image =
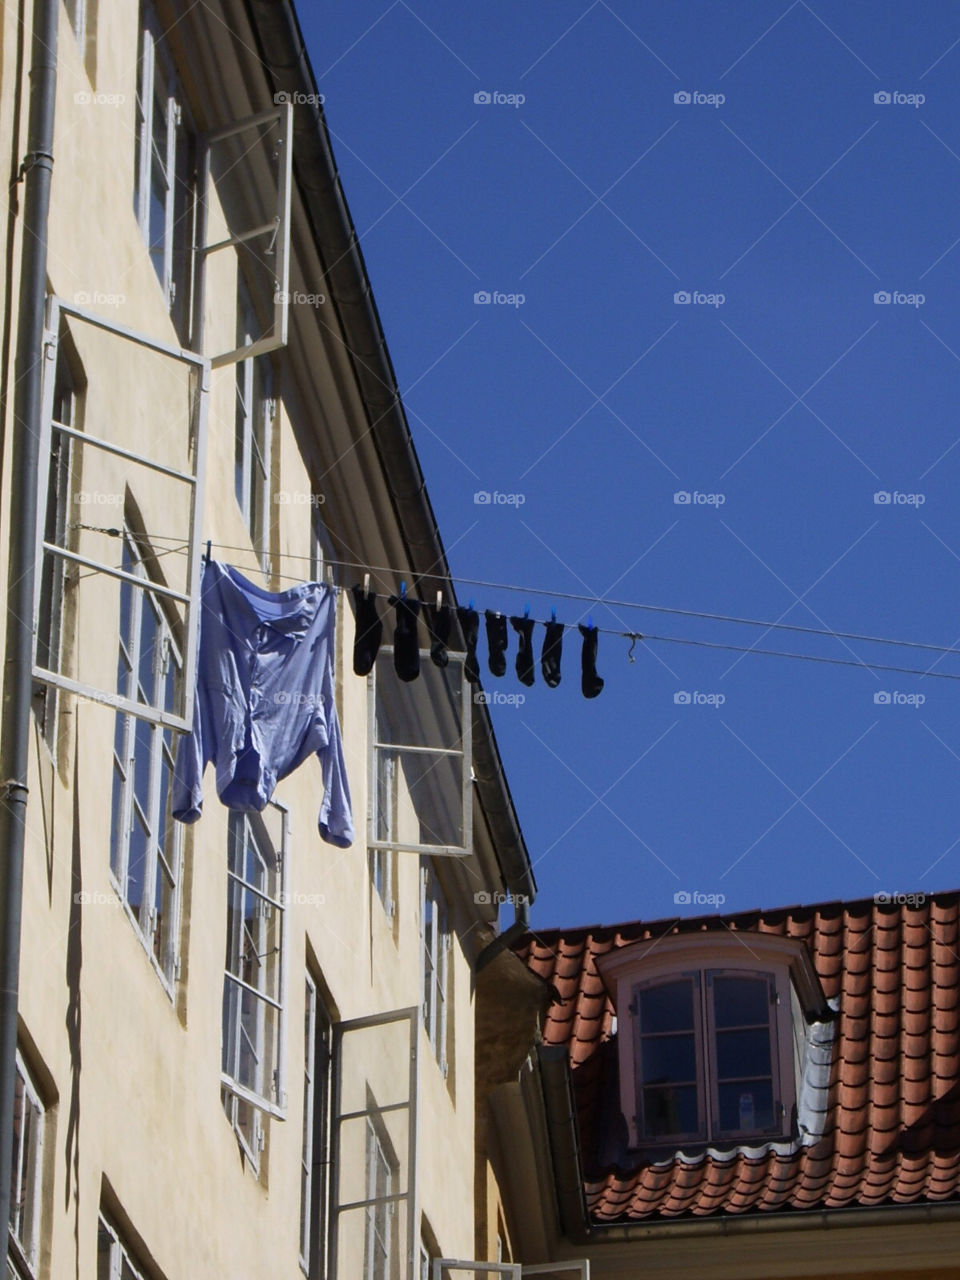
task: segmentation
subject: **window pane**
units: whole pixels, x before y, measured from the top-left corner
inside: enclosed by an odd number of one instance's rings
[[[124,783],[123,776],[115,762],[113,784],[111,820],[112,824],[111,833],[111,867],[115,875],[119,878],[122,871],[122,852],[124,845],[124,833],[122,829],[122,812]]]
[[[686,1031],[693,1029],[693,984],[686,979],[639,991],[640,1029],[645,1034],[657,1032]]]
[[[695,1037],[690,1034],[647,1038],[642,1038],[642,1070],[644,1083],[691,1082],[696,1080]]]
[[[696,1133],[699,1128],[699,1120],[696,1085],[679,1087],[664,1087],[646,1088],[642,1089],[643,1107],[643,1127],[645,1136],[655,1138],[679,1134]]]
[[[769,1075],[771,1071],[770,1040],[768,1028],[717,1032],[717,1075],[719,1080]]]
[[[720,1128],[724,1131],[745,1131],[750,1132],[771,1130],[774,1126],[774,1113],[772,1083],[768,1081],[729,1082],[719,1085]]]
[[[149,705],[155,705],[155,670],[158,664],[158,620],[149,597],[142,602],[141,617],[141,631],[139,643],[139,664],[138,677],[140,689],[140,698]]]
[[[133,829],[131,833],[125,890],[127,900],[134,913],[138,913],[143,899],[148,841],[146,829],[141,816],[134,805]]]
[[[769,986],[765,978],[718,977],[713,981],[715,1025],[719,1028],[768,1025],[770,1005]]]

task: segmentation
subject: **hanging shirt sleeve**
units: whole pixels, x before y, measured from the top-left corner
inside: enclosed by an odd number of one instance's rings
[[[351,801],[339,721],[336,709],[331,650],[323,683],[324,708],[327,712],[327,743],[316,752],[321,763],[324,794],[318,817],[318,829],[324,841],[340,848],[350,847],[354,839],[354,831]]]

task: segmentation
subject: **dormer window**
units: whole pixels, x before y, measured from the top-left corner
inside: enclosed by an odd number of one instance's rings
[[[621,1102],[632,1148],[681,1149],[708,1143],[739,1145],[794,1137],[796,1102],[804,1055],[805,1026],[827,1011],[822,992],[804,944],[775,935],[683,934],[619,949],[599,958],[599,968],[617,1003]]]

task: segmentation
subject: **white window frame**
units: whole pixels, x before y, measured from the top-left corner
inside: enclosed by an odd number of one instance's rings
[[[78,402],[82,394],[71,368],[65,344],[61,338],[56,350],[47,475],[44,508],[38,511],[40,538],[63,546],[69,541],[70,509],[72,490],[73,441],[67,431],[78,429]],[[41,559],[37,581],[35,631],[38,663],[58,671],[62,667],[64,610],[67,563],[59,558],[47,557]],[[59,725],[60,695],[55,685],[37,683],[35,707],[43,738],[55,758]]]
[[[329,1217],[330,1127],[332,1072],[332,1022],[325,1007],[316,982],[308,969],[305,973],[305,1046],[304,1050],[303,1139],[301,1157],[301,1229],[299,1258],[301,1270],[311,1280],[319,1280],[326,1275]],[[324,1041],[323,1062],[317,1060]]]
[[[286,346],[288,333],[290,240],[292,181],[293,106],[288,100],[269,109],[207,133],[201,138],[199,214],[197,232],[199,250],[198,273],[198,314],[203,317],[206,261],[209,255],[224,249],[261,241],[260,260],[273,257],[272,328],[256,340],[242,342],[236,348],[211,356],[211,367],[217,368]],[[220,143],[263,125],[275,126],[276,190],[277,201],[274,213],[263,224],[243,229],[235,228],[221,241],[209,242],[207,238],[208,210],[213,192],[211,152]],[[252,151],[255,143],[242,152]]]
[[[176,748],[172,731],[157,724],[149,724],[126,712],[117,711],[114,740],[112,816],[119,800],[119,821],[111,825],[110,873],[130,918],[166,989],[171,993],[180,973],[179,942],[182,898],[183,826],[170,815]],[[129,651],[122,632],[122,605],[118,665],[129,668],[117,694],[129,700],[140,701],[139,677],[145,652],[142,648],[144,617],[152,618],[155,638],[150,672],[155,692],[163,688],[162,709],[174,711],[183,675],[182,657],[160,597],[149,586],[139,589],[124,581],[120,598],[128,601],[130,620]],[[146,835],[146,848],[142,876],[142,895],[138,909],[129,896],[130,856],[134,826],[139,822]],[[143,582],[151,582],[133,531],[125,524],[123,539],[125,571]],[[163,914],[157,883],[160,874],[168,884],[170,906],[159,957],[156,953],[156,927]],[[148,744],[147,796],[137,796],[138,752],[144,750],[143,735]],[[171,671],[175,673],[172,690],[167,681]],[[164,791],[166,795],[165,812],[160,812]]]
[[[274,393],[276,376],[270,355],[258,355],[239,360],[236,365],[235,440],[235,495],[263,572],[269,571],[269,547],[272,516],[271,497],[272,438],[276,419],[277,401]],[[245,287],[238,288],[238,332],[249,336],[254,326],[252,305]],[[260,528],[257,527],[257,506],[259,506]]]
[[[224,1110],[255,1169],[259,1169],[259,1157],[265,1143],[262,1115],[286,1119],[285,1049],[286,1035],[287,930],[285,910],[289,840],[289,822],[287,809],[273,800],[267,808],[280,814],[280,841],[272,839],[261,816],[234,810],[229,817],[228,893],[239,894],[240,910],[234,910],[234,936],[227,938],[227,960],[224,971],[224,1001],[221,1071]],[[268,930],[262,924],[277,912],[277,960],[275,990],[248,982],[230,968],[251,956],[239,954],[247,930],[242,901],[248,892],[258,901],[258,937],[248,938],[257,959],[263,959],[268,952],[257,949],[267,945]],[[243,1038],[260,1065],[253,1086],[238,1079],[227,1067],[239,1061]],[[239,840],[245,854],[251,847],[265,871],[259,882],[249,880],[234,869]],[[262,1064],[267,1044],[267,1008],[272,1009],[278,1023],[270,1038],[274,1043],[277,1057],[270,1081],[263,1078]],[[253,1039],[243,1021],[243,997],[250,996],[254,1003]],[[269,966],[259,966],[265,983]]]
[[[805,1018],[826,1016],[826,1002],[808,950],[800,940],[767,933],[679,933],[615,949],[599,959],[597,968],[613,997],[618,1015],[618,1045],[621,1105],[632,1149],[655,1151],[701,1146],[706,1142],[753,1143],[791,1138],[797,1088],[793,1060],[792,992],[796,992]],[[637,987],[658,985],[696,974],[700,983],[698,1035],[698,1079],[700,1116],[704,1126],[701,1135],[645,1137],[640,1122],[640,1091],[642,1084],[634,1000]],[[716,1079],[715,1039],[711,1044],[707,1015],[708,979],[711,974],[768,979],[774,996],[770,1007],[771,1057],[774,1100],[774,1125],[770,1130],[720,1131],[714,1091]]]
[[[98,1250],[106,1241],[109,1252],[109,1272],[110,1280],[149,1280],[147,1274],[135,1260],[135,1257],[117,1229],[101,1211],[99,1218],[99,1230]]]
[[[332,558],[329,539],[321,513],[320,496],[315,490],[310,508],[310,519],[309,546],[310,550],[309,569],[311,581],[323,581],[328,560]]]
[[[134,194],[135,210],[139,227],[162,288],[167,309],[171,310],[176,299],[176,282],[174,276],[177,183],[187,181],[177,170],[179,134],[184,125],[180,85],[173,62],[163,42],[163,34],[153,4],[148,0],[141,0],[141,18],[135,125],[138,147]],[[154,111],[158,91],[163,94],[166,128],[165,155],[156,154],[165,187],[163,198],[164,226],[158,263],[155,256],[156,246],[151,243],[151,202],[153,193],[154,129]]]
[[[389,663],[388,681],[394,679],[392,668],[393,645],[382,645],[368,678],[368,847],[443,856],[467,857],[472,851],[472,688],[463,673],[464,656],[451,651],[447,668],[442,673],[431,663],[429,650],[420,650],[421,674],[418,683],[443,675],[447,677],[455,671],[459,674],[459,745],[454,747],[426,745],[423,740],[429,734],[430,725],[418,725],[422,741],[411,743],[385,742],[380,740],[378,710],[380,671]],[[378,799],[381,795],[380,764],[382,758],[394,758],[399,766],[401,758],[408,755],[423,755],[437,760],[451,758],[459,762],[461,844],[430,844],[401,839],[395,829],[385,840],[377,830],[380,821]],[[394,778],[395,789],[399,789],[404,771],[398,766]]]
[[[366,1115],[365,1148],[365,1179],[366,1211],[363,1280],[392,1280],[397,1262],[397,1236],[394,1223],[395,1215],[394,1190],[399,1171],[399,1164],[386,1133],[378,1122],[375,1107]],[[384,1170],[382,1187],[378,1174]]]
[[[373,887],[389,920],[394,919],[396,910],[395,891],[395,853],[391,846],[396,833],[397,780],[398,764],[397,755],[383,750],[375,758],[374,789],[371,799],[372,810],[371,827],[377,838],[377,843],[368,849],[370,877]]]
[[[15,1141],[13,1178],[10,1190],[9,1255],[19,1274],[32,1278],[38,1275],[42,1211],[43,1153],[45,1110],[38,1091],[18,1049],[16,1056],[17,1098],[15,1094]],[[29,1110],[31,1119],[29,1125],[24,1122]],[[22,1232],[26,1224],[27,1238]]]
[[[452,937],[446,900],[434,869],[425,858],[421,866],[420,917],[421,979],[421,1009],[424,1028],[442,1074],[446,1077],[448,1072],[447,1047]]]

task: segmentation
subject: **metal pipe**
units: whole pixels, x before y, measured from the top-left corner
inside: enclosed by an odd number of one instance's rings
[[[12,1163],[23,871],[31,715],[35,557],[42,389],[44,315],[46,300],[47,243],[53,156],[59,0],[34,0],[26,155],[21,170],[24,189],[13,421],[8,568],[0,752],[0,1086],[0,1271],[6,1272]]]

